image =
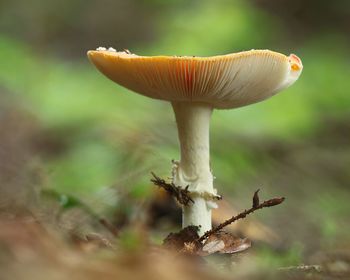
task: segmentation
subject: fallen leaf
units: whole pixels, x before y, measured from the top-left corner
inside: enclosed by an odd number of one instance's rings
[[[209,253],[210,254],[220,251],[225,248],[225,243],[221,240],[212,240],[214,241],[206,242],[207,243],[203,246],[202,250]]]
[[[222,231],[220,231],[212,235],[206,240],[202,249],[202,251],[208,255],[215,253],[232,254],[236,253],[241,252],[251,247],[251,241],[246,238],[241,238],[237,237],[230,233]]]

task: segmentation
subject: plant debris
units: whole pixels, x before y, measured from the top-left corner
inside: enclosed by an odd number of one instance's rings
[[[251,241],[246,238],[240,238],[235,236],[230,233],[222,231],[223,228],[236,221],[244,218],[255,211],[263,208],[275,206],[280,204],[286,199],[283,197],[270,199],[260,203],[259,194],[259,189],[253,194],[252,207],[225,221],[213,229],[206,232],[199,238],[197,226],[189,226],[176,233],[170,233],[165,239],[162,245],[168,249],[176,250],[181,253],[204,256],[207,256],[214,253],[231,254],[241,252],[251,247]],[[164,181],[152,173],[155,178],[153,181],[159,181],[163,182],[167,185]]]
[[[112,244],[111,241],[106,238],[102,235],[97,233],[90,233],[83,236],[85,237],[72,236],[74,243],[79,249],[85,252],[95,252],[99,250],[104,248],[105,249],[115,250],[115,248]]]
[[[110,233],[112,233],[113,236],[117,237],[119,235],[119,231],[118,230],[115,226],[105,219],[104,218],[100,218],[99,220],[100,224],[104,226]]]
[[[285,199],[284,197],[274,198],[265,201],[261,203],[259,201],[258,190],[254,193],[252,207],[246,210],[245,210],[237,215],[232,217],[229,219],[225,221],[216,227],[208,231],[196,241],[201,242],[205,240],[210,236],[223,229],[223,228],[236,221],[244,218],[248,215],[258,210],[263,208],[275,206],[281,204]]]
[[[253,196],[253,205],[251,205],[255,208],[258,207],[258,206],[260,203],[258,194],[260,190],[259,188],[257,191],[256,190]]]
[[[150,180],[157,186],[164,189],[165,190],[172,196],[176,198],[176,199],[180,204],[186,206],[190,204],[188,203],[194,203],[193,199],[190,196],[190,191],[188,190],[189,186],[187,186],[183,188],[177,186],[172,183],[168,183],[163,179],[162,179],[156,175],[152,172],[151,173],[154,178]]]
[[[246,238],[240,238],[230,233],[222,231],[220,231],[213,234],[207,238],[202,248],[203,255],[208,254],[218,253],[227,254],[232,254],[244,251],[251,247],[251,241]]]
[[[180,231],[181,232],[175,233],[171,233],[164,239],[163,244],[165,248],[177,251],[196,251],[203,246],[200,243],[196,241],[199,237],[198,232],[199,227],[197,226],[193,226],[193,225],[185,228]],[[192,247],[192,249],[189,248]]]

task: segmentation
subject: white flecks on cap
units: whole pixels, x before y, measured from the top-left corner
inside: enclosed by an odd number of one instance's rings
[[[153,98],[170,101],[197,102],[207,103],[216,108],[225,109],[239,107],[258,102],[268,98],[294,83],[302,72],[302,61],[294,55],[288,56],[268,50],[252,50],[249,51],[218,56],[206,57],[140,56],[117,52],[100,52],[92,51],[88,52],[89,57],[99,70],[112,80],[121,85],[140,94]]]
[[[117,52],[117,50],[111,47],[110,48],[109,46],[108,51]]]
[[[99,47],[95,49],[98,51],[104,51],[108,50],[104,47]]]

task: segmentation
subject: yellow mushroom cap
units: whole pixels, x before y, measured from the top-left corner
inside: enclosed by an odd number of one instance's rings
[[[208,57],[140,56],[126,52],[117,52],[113,50],[103,50],[89,51],[88,56],[94,65],[105,75],[118,84],[138,93],[152,98],[170,101],[197,102],[208,103],[214,107],[222,109],[239,107],[261,101],[288,87],[296,81],[300,75],[303,67],[300,59],[294,53],[289,56],[267,50],[254,50],[217,56]]]

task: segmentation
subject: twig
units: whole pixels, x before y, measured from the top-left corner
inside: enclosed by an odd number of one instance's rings
[[[280,204],[286,199],[283,197],[277,198],[273,198],[264,202],[260,203],[258,194],[259,190],[258,190],[254,193],[253,200],[253,204],[251,208],[247,210],[245,210],[237,215],[232,217],[229,219],[225,221],[216,227],[204,233],[201,237],[197,239],[198,243],[203,241],[211,235],[223,229],[223,228],[236,221],[244,218],[255,211],[263,208],[275,206]]]
[[[278,269],[278,270],[286,272],[300,271],[301,272],[310,272],[315,273],[313,272],[319,273],[323,271],[324,270],[322,266],[320,265],[297,265],[299,266],[282,267]]]
[[[104,226],[107,230],[111,232],[115,237],[118,236],[119,232],[116,227],[109,222],[105,219],[104,218],[100,218],[99,220],[100,224]]]
[[[172,183],[168,183],[164,180],[159,177],[152,172],[151,173],[154,178],[150,180],[157,186],[167,191],[170,195],[174,196],[179,203],[186,206],[190,203],[194,203],[193,199],[190,196],[190,191],[188,190],[189,186],[187,186],[184,189],[175,185]]]
[[[256,190],[253,196],[253,208],[259,207],[258,206],[260,203],[259,195],[258,194],[260,190],[259,188],[257,191]]]

